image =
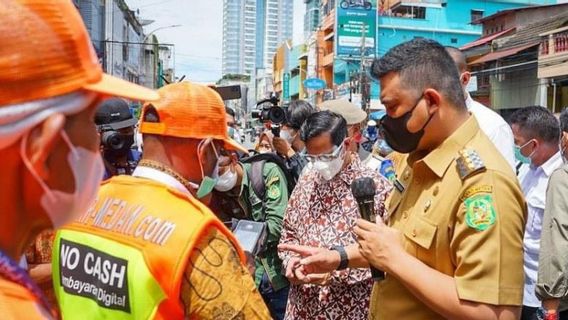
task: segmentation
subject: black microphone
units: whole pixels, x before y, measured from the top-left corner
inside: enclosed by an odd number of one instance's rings
[[[357,202],[360,214],[362,218],[370,222],[376,222],[376,216],[374,208],[374,199],[376,191],[376,187],[375,183],[373,179],[369,177],[365,177],[363,178],[359,178],[354,180],[351,186],[352,193]],[[375,268],[371,266],[371,270],[372,276],[375,281],[379,281],[385,279],[384,272]]]

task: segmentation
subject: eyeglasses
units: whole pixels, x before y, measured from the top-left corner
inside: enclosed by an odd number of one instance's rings
[[[319,155],[312,155],[304,153],[303,155],[307,160],[307,161],[311,163],[315,163],[317,161],[326,162],[330,162],[338,158],[340,155],[343,148],[343,143],[340,147],[334,146],[334,150],[331,153]]]

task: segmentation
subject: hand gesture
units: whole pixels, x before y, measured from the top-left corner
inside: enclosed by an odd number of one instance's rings
[[[334,250],[297,245],[287,244],[281,244],[277,246],[279,251],[290,251],[297,254],[302,258],[298,263],[303,267],[301,270],[305,275],[316,274],[322,274],[331,272],[337,269],[341,260],[338,252]]]

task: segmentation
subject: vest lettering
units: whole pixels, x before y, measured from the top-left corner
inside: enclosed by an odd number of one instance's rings
[[[112,198],[106,198],[104,202],[98,211],[96,211],[96,216],[94,217],[94,221],[93,225],[98,226],[99,226],[102,221],[103,218],[109,208],[110,207],[113,200]]]
[[[106,284],[107,283],[109,282],[109,273],[111,268],[111,264],[110,261],[106,260],[103,263],[102,270],[103,268],[103,272],[101,276],[101,281]]]
[[[90,252],[86,254],[85,259],[84,265],[84,269],[87,274],[91,274],[93,273],[93,269],[91,265],[90,267],[89,264],[93,265],[92,264],[94,260],[94,255]]]
[[[80,254],[78,249],[73,247],[74,248],[69,248],[68,246],[62,245],[61,252],[61,256],[62,266],[67,268],[70,270],[74,270],[77,266],[79,262],[80,258]]]
[[[145,234],[144,235],[144,240],[148,240],[154,236],[156,232],[157,230],[158,232],[157,225],[161,223],[161,219],[157,218],[155,218],[150,224],[146,230]]]
[[[125,266],[123,265],[120,266],[120,271],[117,272],[117,264],[113,264],[110,279],[110,286],[114,286],[115,279],[116,280],[118,280],[117,286],[118,288],[122,288],[123,287],[126,270]]]
[[[135,237],[139,237],[143,234],[145,229],[144,226],[149,223],[149,221],[153,218],[150,216],[146,216],[141,222],[138,226],[134,235]]]
[[[152,242],[160,245],[163,246],[169,238],[175,229],[176,228],[176,224],[170,222],[164,221],[160,229],[152,240]]]
[[[127,204],[124,200],[118,199],[116,199],[113,203],[113,207],[111,207],[111,209],[107,211],[106,216],[106,221],[107,222],[102,225],[103,228],[108,230],[111,229],[114,224],[115,219],[114,219],[113,215],[119,216],[117,215],[119,215],[124,211]]]

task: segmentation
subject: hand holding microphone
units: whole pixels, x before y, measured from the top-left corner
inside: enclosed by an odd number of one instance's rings
[[[404,249],[402,243],[402,235],[400,231],[394,228],[385,225],[380,217],[376,218],[374,207],[375,186],[373,178],[361,178],[355,180],[352,185],[352,191],[355,198],[358,203],[362,218],[357,221],[354,231],[358,238],[359,251],[371,266],[375,266],[376,271],[372,271],[374,279],[384,279],[384,271],[391,273],[396,272],[395,267],[404,264],[405,258],[409,255]]]
[[[373,179],[369,177],[365,177],[363,178],[359,178],[353,181],[352,186],[351,184],[352,193],[357,202],[361,216],[364,220],[375,223],[376,219],[374,197],[375,197],[376,189],[375,183]],[[384,272],[375,268],[371,266],[371,270],[372,276],[375,281],[379,281],[385,278]]]

